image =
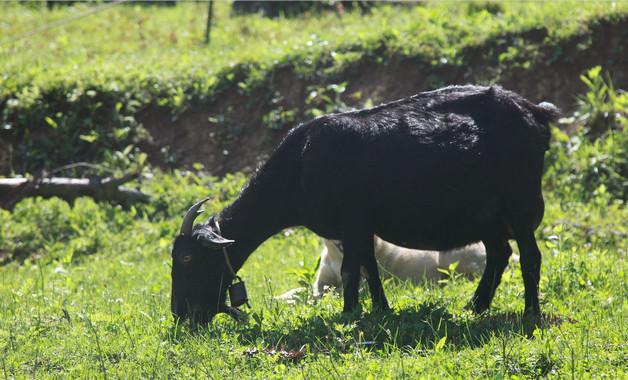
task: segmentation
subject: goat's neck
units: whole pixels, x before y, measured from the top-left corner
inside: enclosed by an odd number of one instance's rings
[[[298,224],[297,211],[292,202],[292,197],[280,191],[273,192],[257,190],[253,188],[247,188],[237,199],[220,214],[219,219],[222,236],[236,242],[228,247],[227,251],[233,267],[236,272],[242,267],[244,263],[257,247],[270,237],[278,233],[285,228]]]

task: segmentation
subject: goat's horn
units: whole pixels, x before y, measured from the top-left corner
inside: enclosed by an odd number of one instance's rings
[[[205,198],[192,206],[187,212],[184,218],[181,226],[180,233],[181,234],[191,235],[194,222],[199,213],[199,210],[203,203],[209,200],[209,198]]]

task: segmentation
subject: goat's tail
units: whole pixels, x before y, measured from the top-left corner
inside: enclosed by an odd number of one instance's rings
[[[519,114],[529,127],[536,129],[539,135],[544,150],[548,150],[551,133],[549,123],[555,120],[561,112],[553,103],[545,102],[535,104],[515,93],[504,89],[499,86],[492,86],[485,92],[500,104],[511,112],[513,111]]]
[[[547,125],[548,123],[553,121],[559,116],[560,112],[559,108],[553,104],[548,102],[543,102],[530,108],[530,112],[531,111],[536,121],[542,124]]]
[[[527,108],[532,114],[535,121],[544,145],[544,150],[549,150],[549,145],[551,134],[549,123],[557,119],[560,113],[560,109],[553,104],[548,102],[543,102],[538,104],[530,104]]]

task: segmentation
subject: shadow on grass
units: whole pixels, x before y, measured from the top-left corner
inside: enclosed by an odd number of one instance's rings
[[[557,316],[543,316],[542,327],[516,313],[486,313],[478,317],[470,313],[454,316],[438,303],[423,303],[414,308],[397,311],[346,314],[340,313],[329,316],[317,315],[306,318],[296,318],[287,323],[273,320],[268,318],[262,320],[256,315],[250,316],[252,323],[242,324],[234,324],[229,334],[236,337],[240,344],[254,348],[262,340],[265,347],[281,348],[283,350],[301,350],[306,344],[311,352],[349,352],[357,348],[363,348],[388,351],[400,350],[429,351],[441,344],[455,350],[484,345],[486,341],[495,336],[518,336],[532,338],[535,330],[573,321]],[[219,338],[226,331],[217,329],[190,325],[186,330],[193,335],[202,332],[209,339]]]

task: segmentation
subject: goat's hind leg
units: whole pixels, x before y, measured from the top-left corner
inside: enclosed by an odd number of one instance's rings
[[[534,232],[542,219],[544,208],[544,203],[540,191],[537,197],[533,199],[520,198],[524,199],[517,202],[510,202],[507,209],[515,239],[519,248],[521,269],[525,291],[524,293],[525,303],[524,314],[539,317],[541,316],[539,297],[539,288],[541,261],[542,261],[541,254],[537,244]]]
[[[533,231],[522,234],[518,234],[516,238],[520,253],[520,261],[525,291],[524,293],[525,305],[524,314],[540,317],[541,315],[539,299],[539,283],[540,279],[541,255],[537,245]]]
[[[497,288],[501,282],[502,276],[512,252],[512,249],[507,239],[487,239],[482,241],[486,248],[486,267],[471,301],[467,305],[464,309],[470,309],[477,313],[481,313],[485,311],[489,308]]]

